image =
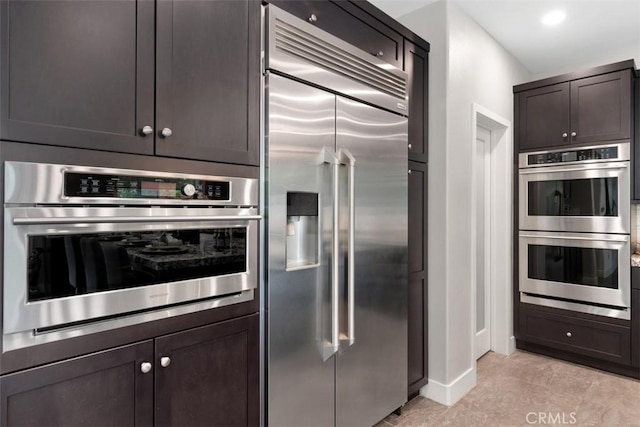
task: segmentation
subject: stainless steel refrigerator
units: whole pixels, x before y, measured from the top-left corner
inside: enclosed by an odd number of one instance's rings
[[[266,419],[269,426],[365,426],[375,424],[407,401],[407,302],[408,295],[407,254],[407,123],[406,74],[271,5],[266,12],[265,134],[264,193],[266,197],[265,287],[266,297]]]

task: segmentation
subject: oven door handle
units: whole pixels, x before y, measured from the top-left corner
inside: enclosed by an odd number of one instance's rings
[[[123,217],[42,217],[38,218],[22,217],[13,218],[13,225],[37,225],[60,224],[106,223],[147,223],[151,222],[155,223],[162,222],[166,223],[183,222],[222,221],[236,221],[259,220],[263,218],[259,215],[213,215],[209,216],[145,216]]]
[[[584,165],[581,167],[559,166],[561,167],[539,167],[527,169],[520,169],[519,174],[521,175],[564,172],[584,172],[594,170],[606,170],[627,169],[629,166],[629,162],[621,162],[617,163],[597,164]]]
[[[613,237],[617,235],[609,235],[605,238],[580,237],[578,236],[566,236],[544,235],[520,234],[519,237],[524,238],[546,239],[561,240],[593,241],[618,242],[626,243],[629,240],[625,239],[626,235],[622,235],[624,236],[619,238]]]

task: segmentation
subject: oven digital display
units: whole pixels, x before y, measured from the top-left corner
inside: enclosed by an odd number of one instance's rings
[[[167,198],[171,199],[176,198],[176,182],[141,181],[141,197],[146,198]]]
[[[230,200],[230,183],[226,181],[209,181],[194,179],[158,177],[147,177],[116,175],[81,173],[65,173],[64,182],[64,193],[66,197],[101,198],[134,199],[195,200],[203,200],[226,201]]]

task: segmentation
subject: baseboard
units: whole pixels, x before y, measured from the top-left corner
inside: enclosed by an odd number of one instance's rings
[[[420,394],[425,397],[445,405],[450,406],[454,404],[470,391],[476,384],[476,369],[471,368],[465,372],[449,384],[443,384],[430,378],[428,384],[420,390]]]

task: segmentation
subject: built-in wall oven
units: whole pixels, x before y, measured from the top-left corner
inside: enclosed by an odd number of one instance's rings
[[[520,229],[531,230],[589,232],[594,233],[630,233],[630,152],[629,143],[541,152],[523,153],[519,154],[519,221]]]
[[[521,301],[529,303],[625,319],[630,319],[630,149],[628,143],[600,146],[572,148],[542,152],[520,153],[519,160],[519,284]]]
[[[20,162],[5,162],[3,306],[3,347],[4,351],[150,320],[252,300],[258,281],[258,183],[255,179],[156,172]]]

